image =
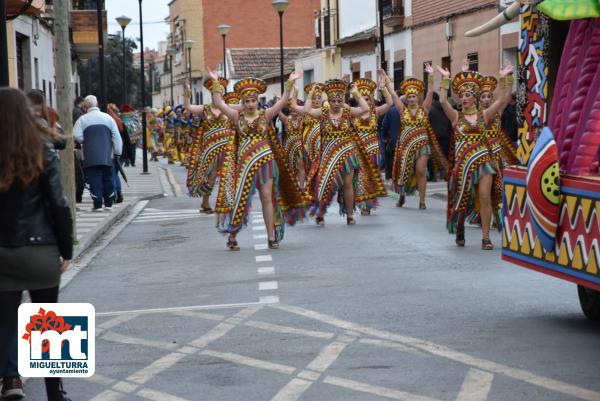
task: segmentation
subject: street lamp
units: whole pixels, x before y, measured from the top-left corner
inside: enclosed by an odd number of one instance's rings
[[[152,109],[153,105],[153,97],[155,89],[154,86],[154,69],[155,63],[154,56],[155,55],[151,54],[149,64],[149,69],[150,99],[150,103],[149,105]]]
[[[193,93],[192,72],[191,55],[192,47],[195,42],[190,39],[188,39],[183,42],[184,46],[187,50],[188,72],[188,78],[190,86],[190,102],[193,103]]]
[[[279,14],[280,28],[280,72],[281,90],[282,96],[284,91],[284,64],[283,41],[283,15],[289,4],[289,0],[273,0],[272,5]]]
[[[378,0],[379,20],[379,25],[380,47],[380,54],[381,68],[387,72],[387,62],[385,58],[385,48],[384,35],[383,12],[383,0]]]
[[[167,49],[167,54],[169,58],[170,83],[170,104],[172,108],[174,105],[173,81],[173,56],[176,52],[177,51],[173,48],[171,47]]]
[[[222,37],[223,47],[223,64],[224,78],[227,79],[226,57],[226,36],[232,26],[226,24],[222,24],[217,26],[217,28]]]
[[[145,103],[146,96],[145,83],[145,58],[144,53],[143,30],[142,2],[142,0],[139,0],[139,9],[140,31],[141,64],[140,72],[141,76],[141,96],[142,118],[142,139],[143,161],[143,174],[148,174],[148,161],[147,152],[148,154],[146,132],[147,127]]]
[[[126,53],[125,46],[125,29],[130,22],[131,22],[131,18],[124,16],[117,17],[116,20],[122,29],[122,104],[127,104],[127,87],[126,83],[125,62]]]

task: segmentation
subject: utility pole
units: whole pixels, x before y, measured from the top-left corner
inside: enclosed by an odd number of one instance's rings
[[[55,41],[55,60],[61,60],[55,64],[56,80],[56,93],[59,117],[67,142],[66,149],[60,152],[61,176],[61,180],[71,206],[74,228],[74,238],[76,238],[75,224],[76,222],[76,211],[74,158],[73,127],[72,117],[73,95],[71,85],[71,57],[69,33],[69,0],[54,0],[54,7],[55,19],[54,23]]]
[[[103,28],[104,16],[104,0],[96,0],[97,10],[97,19],[98,41],[98,61],[100,77],[100,91],[98,95],[99,105],[102,111],[106,111],[106,86],[105,65],[104,32]]]

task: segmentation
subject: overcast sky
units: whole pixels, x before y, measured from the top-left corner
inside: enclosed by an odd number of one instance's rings
[[[168,6],[169,0],[143,0],[144,40],[145,47],[157,49],[157,43],[162,40],[165,40],[169,32],[169,25],[163,22],[168,15]],[[139,0],[105,0],[105,7],[107,11],[108,34],[114,34],[122,30],[115,20],[119,16],[124,15],[132,19],[125,31],[125,36],[136,40],[137,42],[140,35],[139,30]]]

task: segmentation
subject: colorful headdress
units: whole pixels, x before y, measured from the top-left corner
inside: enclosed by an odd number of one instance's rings
[[[486,76],[482,78],[481,87],[481,93],[486,92],[494,92],[497,87],[498,83],[498,81],[495,77],[491,76]]]
[[[322,86],[319,84],[315,82],[312,83],[304,87],[304,90],[305,94],[309,94],[315,85],[319,85],[315,91],[315,96],[320,96],[322,92]]]
[[[356,86],[362,96],[367,95],[371,97],[373,97],[374,92],[377,88],[377,84],[373,81],[365,78],[366,79],[358,79],[354,81],[350,84],[351,88],[353,85],[357,85]]]
[[[412,78],[403,81],[400,88],[403,95],[408,95],[412,94],[417,95],[424,92],[425,88],[424,82],[418,79]]]
[[[266,91],[267,87],[266,83],[263,80],[255,78],[246,78],[237,82],[234,86],[234,91],[238,93],[242,98],[253,97],[258,97],[258,95],[263,93]]]
[[[456,75],[453,81],[453,91],[458,94],[462,94],[466,92],[471,92],[474,96],[479,97],[481,91],[481,87],[483,80],[483,76],[475,71],[469,71],[465,72],[462,72]]]
[[[347,86],[346,82],[340,79],[332,79],[325,82],[325,86],[324,91],[327,95],[328,99],[339,98],[344,98],[347,90]]]
[[[292,98],[288,99],[287,103],[287,107],[290,108],[291,108],[292,103],[292,99],[290,99]],[[303,102],[301,100],[297,99],[296,100],[296,105],[301,106],[303,105]]]
[[[213,83],[213,79],[211,78],[206,78],[204,82],[204,87],[210,91],[212,87]],[[228,80],[224,78],[220,77],[218,79],[220,84],[226,89],[228,84]]]
[[[229,92],[225,94],[224,93],[223,98],[226,103],[230,105],[239,104],[241,97],[237,92]]]

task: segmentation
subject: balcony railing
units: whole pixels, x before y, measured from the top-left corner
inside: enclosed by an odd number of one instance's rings
[[[403,6],[391,1],[385,2],[384,3],[381,10],[383,19],[385,25],[390,26],[399,26],[403,25],[404,21],[404,10]]]

